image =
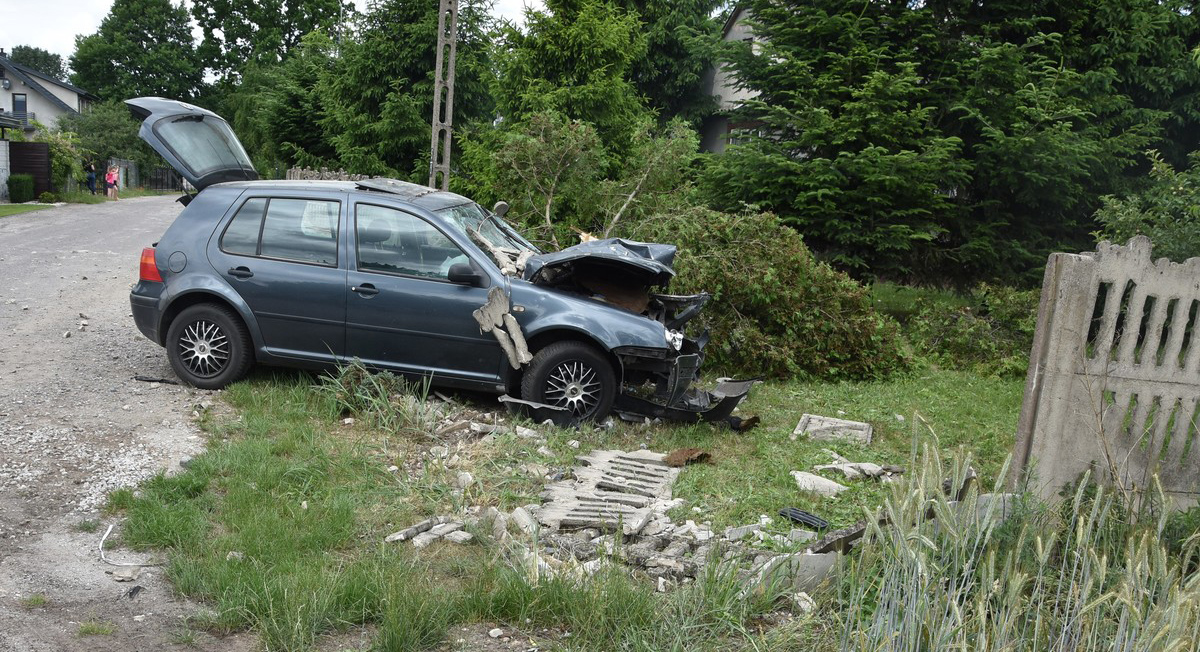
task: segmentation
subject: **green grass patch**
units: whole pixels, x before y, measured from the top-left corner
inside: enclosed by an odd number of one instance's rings
[[[81,637],[96,636],[112,636],[116,631],[116,625],[110,622],[106,621],[87,620],[79,624],[77,631],[77,636]]]
[[[752,522],[785,506],[803,507],[844,526],[886,498],[884,486],[859,480],[837,499],[810,500],[798,493],[788,472],[831,461],[821,449],[830,448],[853,460],[909,465],[915,445],[950,451],[967,444],[977,451],[980,471],[995,476],[1010,446],[1020,400],[1020,382],[939,371],[881,383],[766,383],[756,388],[741,413],[761,415],[762,426],[745,434],[709,424],[689,426],[618,424],[614,429],[548,430],[545,448],[510,434],[452,449],[453,462],[425,453],[436,441],[428,435],[432,417],[412,401],[411,388],[374,378],[331,386],[306,373],[259,373],[222,394],[237,416],[210,415],[203,423],[211,436],[208,450],[177,475],[153,477],[136,490],[111,493],[105,511],[126,516],[119,545],[170,552],[169,576],[180,594],[211,603],[215,616],[190,626],[217,634],[253,629],[269,649],[312,649],[320,636],[363,624],[375,626],[379,650],[427,649],[441,644],[451,627],[476,622],[526,630],[571,633],[548,644],[564,649],[822,649],[832,642],[828,617],[800,619],[782,627],[761,622],[777,605],[771,592],[742,600],[734,569],[713,564],[707,576],[664,595],[619,567],[582,582],[564,579],[534,580],[486,536],[467,546],[434,545],[420,552],[407,544],[381,544],[384,536],[422,519],[476,505],[507,509],[537,501],[545,480],[529,468],[569,470],[577,454],[595,448],[668,450],[694,446],[711,451],[714,462],[684,468],[674,493],[689,502],[677,519],[710,520],[715,528]],[[804,411],[872,422],[877,442],[865,448],[790,440],[791,431]],[[477,481],[464,492],[455,488],[455,475],[466,469]],[[353,427],[341,424],[347,410],[357,417]],[[474,407],[503,413],[489,401]]]
[[[21,606],[27,608],[37,608],[46,606],[49,602],[48,598],[42,594],[33,594],[20,600]]]
[[[14,204],[0,204],[0,217],[5,217],[13,215],[35,211],[47,208],[50,206],[42,205]]]
[[[103,203],[108,201],[103,192],[98,188],[97,193],[93,195],[92,193],[77,190],[65,193],[60,196],[62,201],[70,203],[95,204]]]

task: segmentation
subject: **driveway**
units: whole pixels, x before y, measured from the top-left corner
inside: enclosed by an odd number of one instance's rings
[[[119,487],[130,487],[162,470],[178,469],[179,461],[202,450],[201,434],[192,423],[193,412],[212,394],[175,385],[134,381],[134,375],[174,379],[163,350],[140,335],[129,316],[128,290],[137,281],[140,250],[156,241],[181,209],[172,196],[128,199],[96,205],[71,205],[0,218],[0,611],[0,651],[51,650],[125,651],[174,649],[185,619],[203,607],[175,597],[160,567],[144,568],[137,581],[117,583],[109,573],[119,569],[100,561],[97,548],[105,528],[116,520],[99,512],[107,492]],[[201,634],[194,643],[202,649],[245,649],[251,644],[244,636],[218,640]],[[80,637],[80,622],[112,625],[112,634]],[[150,555],[119,548],[108,553],[111,560],[143,562]],[[132,597],[124,597],[135,586],[143,587]]]

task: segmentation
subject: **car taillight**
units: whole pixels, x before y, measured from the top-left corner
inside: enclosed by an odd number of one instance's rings
[[[156,249],[153,247],[147,247],[142,250],[140,265],[140,280],[145,281],[162,282],[162,278],[157,268],[155,256]]]

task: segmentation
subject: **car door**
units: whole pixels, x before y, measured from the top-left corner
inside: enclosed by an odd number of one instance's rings
[[[487,288],[453,283],[446,278],[451,264],[470,261],[468,254],[435,226],[416,214],[391,207],[359,202],[354,207],[354,263],[348,273],[348,302],[346,306],[346,356],[356,357],[369,364],[411,374],[433,375],[444,381],[457,380],[494,386],[499,383],[504,354],[492,335],[481,332],[471,313],[486,302]]]
[[[215,269],[244,300],[254,314],[267,354],[284,358],[334,362],[343,355],[345,343],[346,265],[339,265],[340,251],[339,236],[345,202],[326,196],[315,196],[283,191],[245,194],[234,215],[209,244],[209,259]]]

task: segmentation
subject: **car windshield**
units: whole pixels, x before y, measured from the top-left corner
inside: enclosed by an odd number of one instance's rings
[[[503,269],[506,262],[511,262],[527,251],[533,254],[542,253],[539,249],[520,235],[501,218],[474,203],[467,203],[441,209],[436,212],[450,224],[464,234],[478,242],[495,257]],[[505,256],[508,260],[500,260],[499,256]]]

